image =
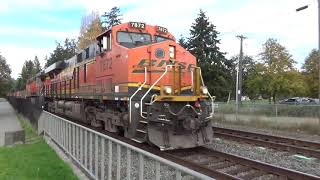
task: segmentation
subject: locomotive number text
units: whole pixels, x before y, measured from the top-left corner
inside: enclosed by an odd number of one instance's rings
[[[157,25],[157,30],[156,28],[157,32],[166,33],[168,32],[168,29],[164,27],[158,26]]]
[[[145,29],[145,23],[137,22],[130,22],[129,24],[131,28]]]

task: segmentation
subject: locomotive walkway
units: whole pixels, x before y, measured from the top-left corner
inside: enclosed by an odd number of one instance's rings
[[[25,140],[25,133],[20,124],[14,111],[12,107],[5,99],[1,98],[0,99],[0,146],[9,145],[19,142],[24,142]]]

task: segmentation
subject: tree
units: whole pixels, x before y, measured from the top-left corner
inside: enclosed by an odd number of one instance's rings
[[[63,46],[58,42],[56,42],[56,49],[51,53],[50,54],[49,59],[46,55],[45,61],[46,61],[45,67],[49,67],[52,64],[56,63],[56,62],[68,59],[74,56],[76,51],[76,47],[77,47],[74,39],[69,40],[71,39],[66,38],[64,42],[64,46]]]
[[[318,97],[319,79],[319,57],[320,59],[319,52],[315,49],[313,49],[305,60],[303,67],[302,67],[305,78],[305,81],[308,86],[307,87],[307,95],[311,97],[316,98]]]
[[[247,95],[250,99],[255,99],[259,93],[260,92],[259,89],[252,89],[252,84],[250,84],[250,81],[254,75],[258,75],[257,72],[257,68],[258,68],[256,63],[251,56],[244,55],[243,57],[242,64],[242,93],[243,95]],[[236,81],[235,83],[237,72],[239,58],[239,54],[238,56],[235,56],[230,59],[233,63],[233,69],[232,73],[233,77],[233,89],[235,89]],[[233,92],[232,94],[235,96],[235,95]],[[236,90],[232,91],[235,92],[235,91]]]
[[[182,47],[186,49],[188,46],[185,38],[184,38],[181,34],[179,39],[178,42]]]
[[[232,77],[230,72],[232,71],[232,62],[226,59],[223,52],[222,54],[219,47],[220,41],[217,36],[219,34],[214,25],[210,22],[208,18],[201,9],[200,12],[194,23],[192,25],[190,31],[190,36],[187,43],[187,48],[192,54],[196,56],[198,66],[200,66],[202,70],[202,75],[208,87],[210,92],[216,96],[218,100],[226,100],[229,94],[232,90],[231,83],[232,85]]]
[[[10,67],[7,63],[6,59],[0,53],[0,97],[2,96],[6,96],[6,95],[12,88],[13,81],[11,77],[11,71]]]
[[[108,30],[109,29],[113,26],[120,24],[121,24],[122,17],[121,19],[122,14],[120,14],[120,8],[116,7],[113,7],[109,12],[105,12],[102,16],[104,18],[102,22],[102,23],[106,25],[104,25],[104,30]]]
[[[268,39],[263,45],[263,50],[260,54],[261,60],[261,70],[260,74],[262,78],[260,78],[263,83],[260,88],[265,90],[270,101],[272,97],[274,103],[276,103],[278,97],[289,96],[298,94],[302,94],[306,91],[303,88],[305,87],[302,80],[301,75],[294,67],[295,62],[292,57],[284,46],[283,46],[274,39]]]
[[[78,38],[78,47],[79,49],[83,49],[87,47],[90,44],[95,41],[96,37],[103,32],[102,23],[99,15],[98,12],[90,12],[92,13],[82,17],[80,32],[80,34]]]
[[[26,60],[22,68],[20,75],[17,80],[16,83],[16,88],[17,90],[21,90],[25,89],[26,84],[28,80],[29,79],[35,76],[36,72],[35,66],[33,61],[31,60]]]
[[[9,66],[6,61],[5,57],[3,57],[0,53],[0,82],[6,81],[10,76],[11,72],[11,70]]]
[[[33,61],[34,66],[33,70],[34,70],[33,74],[36,74],[40,72],[41,70],[41,66],[39,60],[37,56],[36,55]]]

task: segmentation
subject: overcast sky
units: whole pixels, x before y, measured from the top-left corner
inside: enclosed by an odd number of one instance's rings
[[[49,55],[56,46],[55,41],[62,42],[66,37],[71,38],[76,38],[79,33],[80,22],[82,16],[94,10],[98,11],[101,14],[114,6],[119,6],[123,14],[123,22],[132,21],[140,21],[148,23],[152,25],[159,25],[165,27],[178,38],[182,35],[188,36],[190,27],[199,13],[199,9],[203,9],[220,34],[221,43],[220,47],[222,51],[227,53],[228,58],[239,53],[239,41],[235,36],[242,34],[249,38],[244,41],[244,53],[256,57],[261,50],[262,44],[269,38],[275,38],[290,51],[288,52],[293,55],[294,60],[298,62],[297,67],[299,68],[308,54],[313,48],[317,48],[318,27],[317,22],[317,0],[220,0],[199,0],[195,1],[175,0],[160,0],[162,1],[141,0],[66,0],[0,0],[0,52],[7,60],[13,70],[12,77],[17,78],[20,72],[24,61],[29,59],[33,59],[36,54],[40,58],[41,65],[44,65],[44,59],[45,55]],[[309,8],[299,12],[294,9],[309,4]]]

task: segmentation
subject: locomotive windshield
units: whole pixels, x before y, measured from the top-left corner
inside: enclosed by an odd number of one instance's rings
[[[117,35],[117,40],[119,44],[128,48],[132,48],[149,44],[151,44],[151,35],[146,33],[142,33],[128,32],[118,32]]]
[[[161,36],[155,35],[154,38],[155,42],[160,42],[168,40],[173,40],[171,39],[170,38]]]

